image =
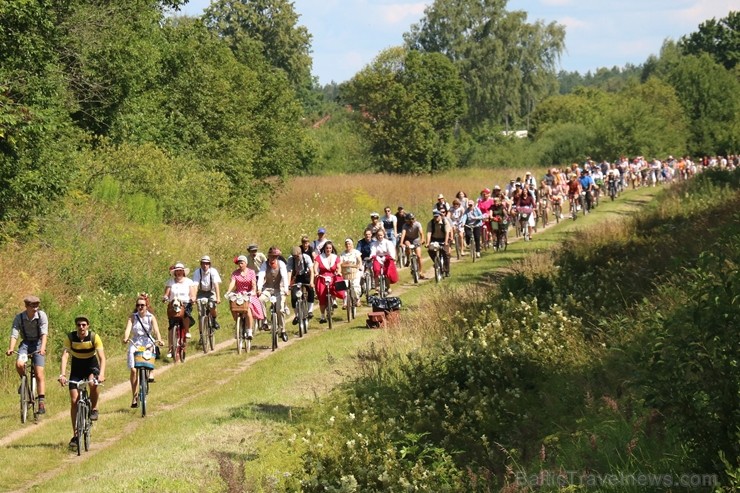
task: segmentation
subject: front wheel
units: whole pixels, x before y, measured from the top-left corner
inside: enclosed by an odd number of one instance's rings
[[[378,288],[378,294],[380,298],[386,298],[387,296],[387,279],[385,275],[381,273],[379,277]]]
[[[76,447],[77,451],[77,455],[80,456],[84,438],[85,428],[85,414],[86,406],[80,402],[77,407],[76,425],[77,439]]]
[[[412,279],[415,284],[419,282],[419,268],[418,259],[415,255],[411,257],[410,265],[410,269],[412,274]]]
[[[235,332],[236,330],[237,350],[237,354],[241,354],[244,349],[244,339],[243,335],[242,318],[240,314],[236,320],[236,325]]]
[[[275,311],[274,306],[271,311],[272,311],[271,318],[271,325],[272,347],[272,351],[276,350],[278,346],[277,320],[277,314]]]
[[[209,351],[215,351],[215,319],[209,316],[208,319],[208,324],[206,333],[207,337],[207,341],[209,345]]]
[[[86,405],[85,407],[84,430],[83,435],[84,449],[86,452],[89,451],[90,439],[91,429],[92,425],[89,414],[90,410]]]
[[[27,419],[29,403],[29,393],[27,376],[25,374],[21,377],[20,390],[19,388],[20,398],[20,418],[22,423],[26,423]]]
[[[442,278],[442,271],[440,263],[440,259],[441,255],[438,251],[434,261],[434,269],[435,283],[439,283]]]
[[[209,325],[209,318],[207,314],[203,314],[205,315],[201,315],[199,320],[200,334],[201,341],[204,354],[207,354],[209,351],[209,343],[208,339]]]
[[[334,328],[333,327],[333,323],[332,319],[333,311],[333,306],[334,300],[332,296],[328,295],[327,299],[328,303],[326,309],[326,315],[328,327],[330,329]]]
[[[140,403],[142,417],[146,417],[146,399],[148,392],[148,374],[147,370],[143,368],[139,368],[138,372],[139,386],[139,405]]]

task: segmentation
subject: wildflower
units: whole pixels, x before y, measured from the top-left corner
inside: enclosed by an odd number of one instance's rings
[[[355,414],[350,412],[348,416],[350,420],[355,420]]]

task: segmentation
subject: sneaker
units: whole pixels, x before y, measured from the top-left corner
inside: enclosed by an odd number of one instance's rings
[[[78,438],[77,436],[73,436],[69,443],[69,447],[72,448],[76,448],[78,444]]]
[[[190,332],[187,332],[186,335],[186,339],[190,339],[192,337]]]
[[[97,409],[93,409],[90,413],[90,419],[93,421],[97,421],[99,416],[99,413]]]
[[[386,290],[386,294],[391,294],[392,292],[392,290],[389,286]]]
[[[221,328],[221,327],[217,320],[214,319],[213,322],[213,326],[214,330],[217,330]]]
[[[310,311],[307,318],[310,320],[314,318],[314,314],[311,312]]]
[[[319,320],[320,325],[321,324],[323,324],[327,323],[327,319],[323,317],[322,316]]]
[[[247,338],[248,340],[252,340],[253,338],[252,330],[250,329],[248,329],[247,334]]]
[[[269,325],[266,322],[261,325],[261,330],[264,331],[269,331],[270,329]]]
[[[168,358],[172,358],[172,353],[170,352],[168,352],[166,356]]]
[[[156,382],[154,376],[150,374],[147,379],[148,383],[154,383]]]
[[[292,322],[292,325],[297,325],[299,321],[298,317],[297,316],[295,317],[294,318]]]
[[[139,406],[138,400],[133,400],[130,406],[133,409],[138,408]]]
[[[333,301],[332,306],[333,309],[337,309],[337,305],[336,301]]]
[[[37,414],[41,415],[46,413],[45,404],[46,403],[42,400],[39,400],[38,405],[38,409]]]
[[[480,252],[476,252],[476,258],[480,258],[481,256]]]
[[[283,342],[287,342],[288,340],[288,336],[286,331],[282,331],[280,335]]]

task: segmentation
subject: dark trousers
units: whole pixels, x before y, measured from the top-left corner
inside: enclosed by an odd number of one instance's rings
[[[472,228],[468,227],[465,227],[465,239],[467,247],[471,244],[471,235],[474,240],[475,244],[475,251],[480,252],[481,226],[477,226]]]

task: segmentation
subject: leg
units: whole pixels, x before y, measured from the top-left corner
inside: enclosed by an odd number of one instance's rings
[[[473,234],[475,246],[476,254],[480,254],[481,248],[481,230],[480,226],[478,226],[473,228]]]
[[[71,420],[73,431],[73,435],[77,436],[76,424],[77,414],[77,405],[79,398],[79,393],[77,389],[70,389],[69,392],[70,392],[71,414]]]
[[[138,385],[138,373],[136,369],[131,367],[130,372],[130,382],[132,393],[132,402],[136,401]]]

